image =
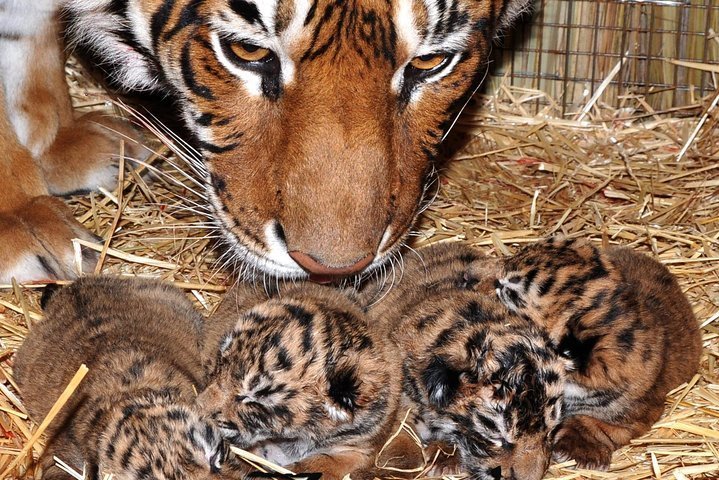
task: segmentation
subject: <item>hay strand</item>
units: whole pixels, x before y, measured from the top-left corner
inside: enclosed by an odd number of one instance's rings
[[[52,407],[35,432],[30,438],[14,460],[8,465],[0,476],[0,478],[7,478],[10,473],[24,458],[29,452],[37,440],[42,436],[46,429],[52,422],[65,404],[73,394],[85,376],[88,372],[88,368],[83,364],[78,369],[62,393]]]

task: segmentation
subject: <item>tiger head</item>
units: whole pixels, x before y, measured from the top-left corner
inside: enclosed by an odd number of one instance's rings
[[[567,239],[560,236],[553,236],[525,246],[503,261],[502,271],[495,282],[496,294],[502,303],[514,312],[529,319],[547,329],[553,339],[557,340],[565,335],[567,328],[574,329],[582,314],[598,318],[605,314],[616,316],[628,307],[620,307],[627,289],[620,270],[613,265],[606,252],[584,239]]]
[[[95,46],[95,50],[112,49],[113,40],[121,46],[104,61],[116,82],[128,89],[156,89],[174,96],[201,154],[212,215],[237,257],[261,271],[280,277],[345,276],[378,267],[400,248],[422,204],[434,174],[439,145],[486,72],[491,43],[496,32],[527,7],[529,0],[197,0],[129,2],[120,13],[115,2],[70,0],[70,40]],[[100,17],[85,13],[101,9],[126,20],[103,27]]]
[[[236,298],[229,296],[210,321],[230,326],[230,330],[211,343],[216,345],[207,387],[197,399],[204,413],[215,420],[226,438],[236,446],[262,452],[278,463],[287,464],[339,446],[366,447],[384,426],[399,399],[399,374],[386,360],[385,347],[378,335],[369,329],[365,316],[351,301],[332,288],[309,284],[303,284],[283,292],[281,296],[239,311]]]
[[[416,301],[415,306],[395,313],[395,320],[391,320],[390,336],[403,353],[403,399],[416,414],[415,423],[418,433],[424,442],[443,441],[457,446],[462,471],[480,480],[541,479],[548,465],[553,437],[563,417],[563,401],[568,363],[555,352],[547,335],[531,323],[513,314],[494,298],[470,289],[456,288],[452,290],[441,286],[438,295],[424,290],[425,301]],[[427,255],[432,262],[433,252],[446,259],[445,251],[436,248]],[[376,320],[375,314],[376,310],[371,308],[370,317]]]

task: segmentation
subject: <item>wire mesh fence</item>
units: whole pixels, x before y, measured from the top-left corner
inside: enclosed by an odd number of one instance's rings
[[[575,114],[600,92],[600,101],[619,109],[630,103],[634,109],[638,102],[648,110],[665,111],[693,103],[716,90],[719,63],[719,0],[657,0],[633,1],[611,0],[538,0],[534,15],[504,39],[497,52],[490,74],[490,89],[504,82],[514,87],[539,90],[560,101],[561,115]],[[535,111],[543,104],[539,98],[535,103]]]

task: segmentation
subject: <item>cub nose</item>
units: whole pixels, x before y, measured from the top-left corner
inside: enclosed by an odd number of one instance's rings
[[[291,258],[301,267],[310,274],[310,279],[319,283],[327,283],[338,277],[343,277],[358,273],[360,272],[372,262],[374,255],[368,254],[352,264],[337,267],[324,264],[311,255],[300,251],[295,250],[288,252]]]

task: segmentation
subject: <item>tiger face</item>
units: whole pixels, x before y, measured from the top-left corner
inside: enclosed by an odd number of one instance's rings
[[[385,352],[381,339],[370,331],[360,310],[334,289],[308,284],[284,292],[281,298],[275,298],[238,312],[236,298],[230,295],[210,321],[229,326],[229,331],[219,339],[206,390],[197,399],[205,414],[214,419],[227,439],[239,447],[253,450],[282,465],[289,465],[316,455],[331,456],[348,450],[369,451],[386,440],[385,425],[390,421],[399,398],[399,375],[385,360]],[[370,456],[367,452],[363,460],[369,462]]]
[[[558,237],[550,237],[532,244],[526,245],[514,255],[505,259],[503,269],[495,283],[496,295],[510,310],[529,319],[546,329],[558,345],[568,331],[572,330],[584,316],[597,318],[617,316],[624,313],[628,290],[620,269],[613,264],[606,253],[585,240],[565,239]]]
[[[68,1],[69,41],[92,55],[118,87],[128,90],[154,90],[172,94],[199,150],[213,216],[237,257],[265,272],[282,277],[343,276],[377,268],[400,248],[419,210],[432,176],[439,145],[485,74],[491,42],[496,32],[527,6],[529,0],[152,0],[146,1],[72,0]]]

